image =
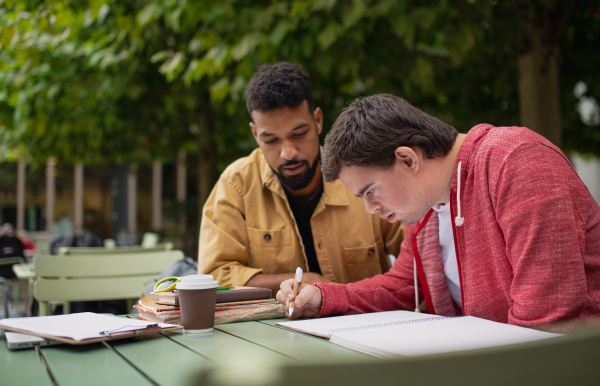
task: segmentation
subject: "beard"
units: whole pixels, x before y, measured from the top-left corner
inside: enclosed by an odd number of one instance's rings
[[[307,187],[313,179],[319,166],[321,157],[320,156],[320,152],[310,166],[306,160],[300,161],[292,160],[278,166],[278,170],[271,168],[281,182],[283,186],[293,191],[299,190]],[[300,174],[287,177],[283,175],[283,167],[300,164],[299,163],[307,166],[306,171]]]

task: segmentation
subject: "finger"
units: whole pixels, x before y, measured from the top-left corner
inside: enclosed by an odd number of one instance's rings
[[[289,316],[289,314],[290,300],[284,297],[281,291],[279,291],[277,295],[277,300],[284,305],[284,311],[286,316]]]
[[[287,279],[289,280],[282,281],[280,285],[280,290],[283,291],[287,296],[287,294],[292,292],[293,288],[294,279]]]
[[[299,290],[294,302],[295,302],[296,307],[301,308],[303,309],[305,306],[313,296],[314,294],[314,290],[315,286],[308,284],[301,283],[300,290]]]
[[[276,295],[276,300],[283,304],[284,305],[284,309],[285,315],[289,317],[289,312],[290,300],[285,295],[283,291],[284,290],[279,290]]]
[[[282,290],[279,290],[276,295],[276,300],[282,303],[284,303],[286,299],[286,295],[284,294]]]
[[[294,283],[294,279],[290,279],[283,281],[280,285],[280,290],[282,293],[282,298],[286,299],[291,300],[294,298],[293,287]]]

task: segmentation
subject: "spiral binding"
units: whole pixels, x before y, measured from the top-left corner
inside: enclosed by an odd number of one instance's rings
[[[448,316],[444,316],[442,317],[433,317],[421,319],[417,319],[405,321],[400,321],[378,324],[372,324],[363,326],[349,327],[331,330],[330,332],[330,336],[336,333],[350,332],[362,330],[380,328],[385,327],[402,325],[406,325],[425,322],[438,320],[453,319],[465,317],[463,316],[452,317]]]

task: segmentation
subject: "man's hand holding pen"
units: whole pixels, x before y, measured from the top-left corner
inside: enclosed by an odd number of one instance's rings
[[[296,319],[301,317],[308,318],[318,315],[321,309],[322,303],[322,294],[320,289],[316,286],[300,282],[298,285],[298,292],[296,296],[294,293],[294,283],[298,283],[295,278],[281,282],[280,289],[276,296],[277,300],[285,305],[286,313],[291,319]],[[293,311],[290,316],[290,304],[293,300]]]

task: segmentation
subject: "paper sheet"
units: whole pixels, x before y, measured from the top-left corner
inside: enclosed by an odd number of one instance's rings
[[[371,325],[385,323],[437,317],[436,315],[431,315],[409,311],[400,311],[392,311],[376,313],[371,313],[312,319],[275,323],[278,325],[298,331],[325,338],[330,338],[330,332],[336,329]]]
[[[65,315],[4,319],[0,320],[0,325],[14,328],[40,334],[68,338],[78,341],[95,338],[101,338],[107,336],[101,333],[105,331],[116,332],[124,332],[142,329],[155,323],[142,321],[137,319],[131,319],[85,312]],[[158,324],[162,328],[173,327],[177,326],[170,324]]]
[[[561,335],[487,320],[469,316],[462,317],[433,319],[416,323],[408,323],[401,325],[391,325],[361,329],[349,329],[345,331],[334,331],[331,336],[330,342],[377,357],[414,356],[476,349],[509,345],[557,337]]]

